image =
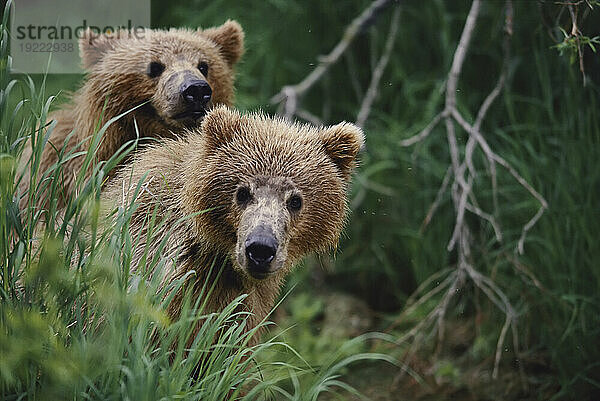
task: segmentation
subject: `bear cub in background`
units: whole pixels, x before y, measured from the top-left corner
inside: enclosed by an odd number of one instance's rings
[[[141,137],[173,137],[182,133],[184,129],[197,126],[208,110],[215,105],[232,105],[234,94],[234,66],[239,60],[243,52],[243,30],[237,22],[228,21],[221,26],[204,30],[176,29],[165,30],[121,31],[108,35],[98,35],[88,30],[80,40],[80,50],[83,66],[89,72],[82,88],[73,95],[71,102],[49,116],[48,120],[55,120],[56,124],[42,153],[40,166],[41,174],[58,161],[58,154],[67,139],[66,151],[86,151],[89,146],[89,139],[95,131],[109,120],[135,107],[139,107],[112,123],[105,132],[96,155],[96,161],[106,161],[125,143],[136,138],[138,132]],[[85,160],[85,154],[64,162],[58,205],[62,206],[74,190],[76,176]],[[27,170],[20,184],[21,196],[29,189],[29,178]],[[31,155],[31,147],[27,145],[22,160],[27,161]]]
[[[219,107],[208,113],[199,129],[179,139],[167,141],[136,155],[132,163],[124,166],[103,192],[102,197],[105,206],[117,206],[114,202],[137,203],[130,224],[131,233],[140,240],[132,256],[132,269],[143,269],[139,262],[153,259],[163,241],[167,245],[160,251],[166,262],[164,271],[152,273],[161,275],[164,286],[193,270],[197,272],[191,282],[198,297],[206,280],[215,286],[206,303],[203,313],[219,311],[241,294],[248,294],[243,304],[252,313],[248,318],[247,330],[254,328],[264,319],[273,307],[285,277],[302,257],[313,252],[323,252],[335,248],[344,225],[347,211],[347,191],[359,151],[364,143],[361,129],[347,122],[324,128],[289,123],[260,114],[243,115],[225,107]],[[169,307],[170,316],[176,319],[183,298],[181,293],[175,295]],[[164,227],[148,237],[148,219],[156,215]],[[211,274],[212,264],[225,270],[219,275]]]

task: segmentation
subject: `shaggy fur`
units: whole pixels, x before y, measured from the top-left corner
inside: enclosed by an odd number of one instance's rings
[[[223,26],[202,30],[176,29],[167,30],[143,30],[135,36],[127,31],[119,31],[111,36],[97,35],[88,30],[80,41],[80,49],[83,65],[89,72],[83,87],[74,94],[70,103],[48,117],[57,123],[43,151],[40,168],[43,173],[58,160],[58,153],[70,132],[75,131],[65,148],[69,151],[82,144],[78,151],[88,149],[90,136],[107,121],[137,106],[142,105],[109,126],[97,151],[97,161],[107,160],[126,142],[136,138],[135,123],[141,136],[158,138],[173,137],[185,129],[199,125],[200,119],[174,119],[182,110],[182,98],[179,91],[183,76],[206,81],[212,89],[212,98],[207,107],[218,104],[231,105],[233,101],[233,67],[243,53],[243,31],[237,22],[227,21]],[[64,189],[59,195],[59,208],[72,192],[75,182],[75,178],[81,167],[85,156],[80,156],[66,162],[63,169],[64,175],[61,184]],[[158,77],[152,77],[149,73],[150,62],[160,62],[165,69]],[[25,176],[21,183],[21,194],[28,190],[29,177]],[[209,65],[206,77],[201,73],[198,66],[201,61]],[[28,160],[32,151],[28,145],[22,160]]]
[[[148,258],[152,258],[159,244],[166,238],[167,244],[163,255],[171,261],[162,273],[164,285],[192,270],[197,272],[193,282],[199,292],[206,279],[215,280],[208,270],[216,258],[218,267],[224,261],[225,270],[216,283],[214,292],[207,301],[207,312],[220,310],[242,293],[249,294],[244,304],[253,314],[248,321],[248,329],[252,329],[266,316],[273,306],[284,278],[301,258],[311,252],[322,252],[335,248],[344,225],[347,208],[346,192],[363,140],[362,131],[354,125],[345,123],[323,128],[288,123],[280,119],[272,119],[260,114],[243,115],[220,106],[206,116],[199,131],[192,131],[182,139],[171,140],[137,155],[133,162],[123,168],[102,194],[105,205],[113,205],[117,199],[124,203],[130,203],[139,181],[143,179],[142,189],[137,196],[137,208],[131,221],[130,231],[143,240],[132,257],[134,268],[142,259],[145,245],[150,249]],[[259,278],[250,273],[244,249],[250,234],[257,227],[269,227],[277,241],[277,253],[268,272]],[[167,229],[161,230],[146,242],[148,216],[153,214],[162,219]],[[177,293],[170,307],[170,315],[176,319],[182,297]],[[292,196],[300,197],[302,202],[299,210],[289,203]],[[250,195],[245,200],[239,195],[240,187]],[[189,220],[182,218],[194,214]]]

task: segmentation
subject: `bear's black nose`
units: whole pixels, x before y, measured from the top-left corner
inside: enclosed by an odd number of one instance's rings
[[[212,89],[206,81],[202,80],[191,80],[183,83],[180,90],[182,96],[185,101],[190,104],[199,104],[203,106],[207,104],[210,101],[212,93]]]
[[[269,272],[269,268],[271,263],[275,257],[277,250],[278,244],[273,234],[263,229],[258,229],[248,236],[245,245],[245,251],[248,261],[248,268],[250,273],[255,276],[264,276]]]
[[[267,267],[270,262],[272,261],[276,253],[276,247],[272,244],[263,243],[257,242],[253,242],[246,247],[246,253],[248,257],[258,268],[262,268]]]

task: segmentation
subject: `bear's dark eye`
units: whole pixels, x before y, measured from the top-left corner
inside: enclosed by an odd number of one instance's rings
[[[208,64],[205,62],[200,62],[198,65],[198,69],[206,78],[208,75]]]
[[[149,77],[154,78],[155,78],[161,75],[165,68],[164,64],[158,62],[152,61],[148,66],[148,68],[147,73]]]
[[[238,188],[236,195],[236,199],[237,203],[241,205],[245,204],[250,200],[251,196],[251,195],[250,191],[248,187],[243,186]]]
[[[288,208],[292,211],[298,211],[301,209],[302,205],[302,198],[298,195],[293,195],[288,199],[287,204]]]

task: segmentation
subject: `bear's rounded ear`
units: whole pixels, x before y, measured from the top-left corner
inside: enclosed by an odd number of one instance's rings
[[[345,122],[324,129],[321,133],[320,138],[327,154],[339,169],[344,179],[348,179],[356,165],[356,159],[358,154],[364,145],[364,136],[363,132],[357,125]]]
[[[201,126],[202,135],[209,149],[215,149],[224,144],[230,141],[237,132],[240,132],[242,116],[238,111],[233,110],[221,105],[214,108],[204,117]]]
[[[82,34],[79,40],[79,44],[80,56],[82,60],[83,69],[89,69],[99,62],[105,54],[107,52],[114,49],[116,39],[118,35],[108,35],[95,33],[88,27]]]
[[[221,53],[229,65],[232,66],[238,62],[244,51],[244,33],[242,28],[238,22],[231,20],[227,20],[222,26],[207,29],[201,32],[205,36],[214,42],[219,46]]]

